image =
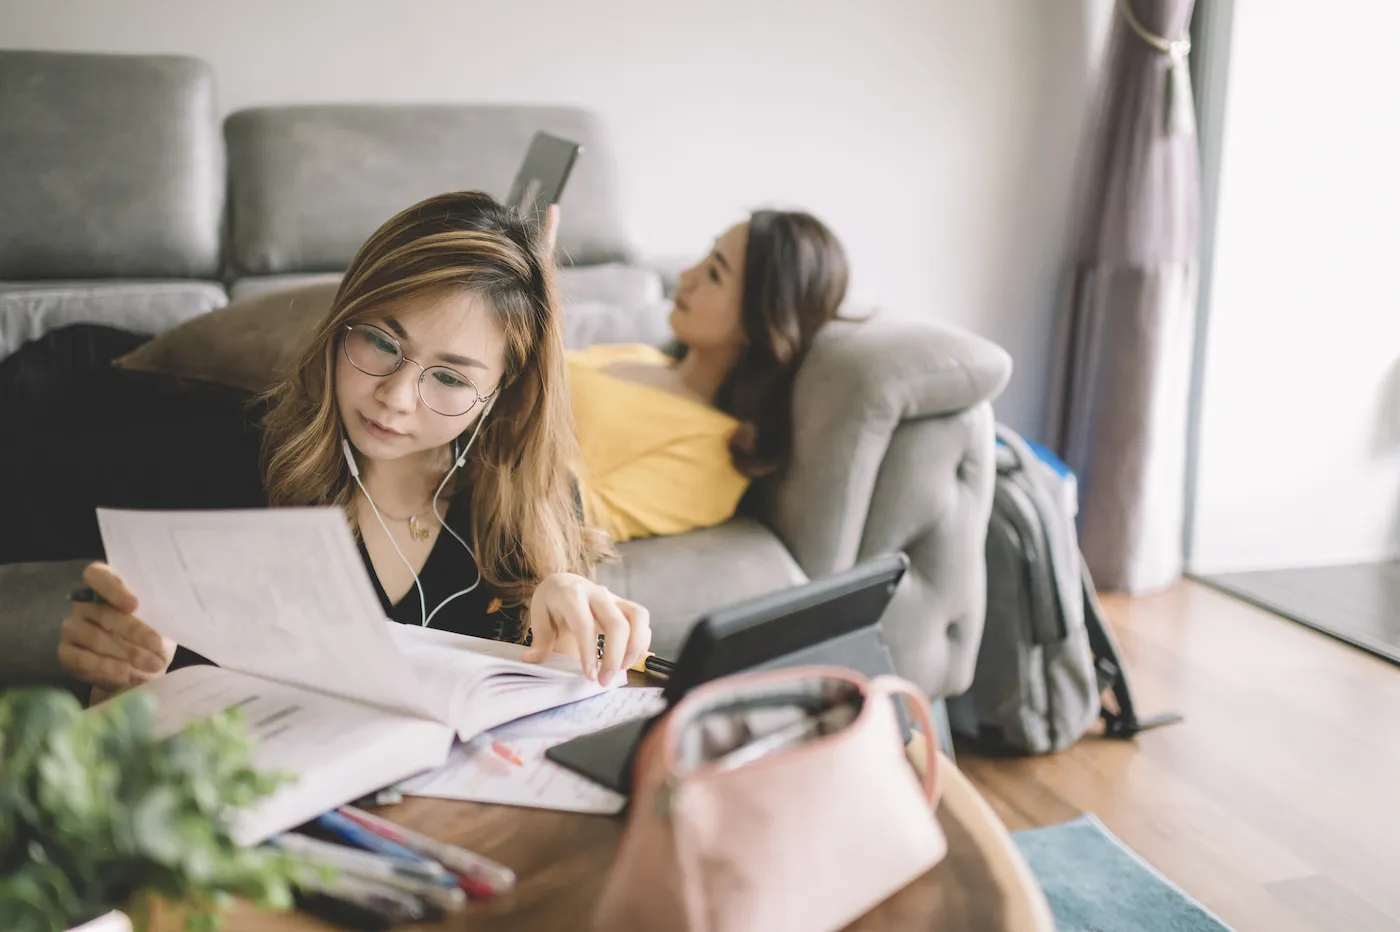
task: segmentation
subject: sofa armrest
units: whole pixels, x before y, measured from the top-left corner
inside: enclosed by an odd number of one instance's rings
[[[985,607],[985,537],[995,474],[993,401],[1008,383],[1012,367],[1009,355],[995,344],[958,328],[904,323],[835,324],[825,329],[799,372],[794,397],[793,459],[783,476],[757,487],[754,505],[760,518],[780,536],[806,574],[818,579],[878,554],[902,549],[911,559],[911,573],[885,616],[884,629],[900,673],[936,696],[958,694],[970,683]]]

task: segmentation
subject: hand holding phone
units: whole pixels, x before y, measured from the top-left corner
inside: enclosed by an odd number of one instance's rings
[[[537,223],[546,223],[549,207],[557,204],[582,147],[577,143],[543,132],[537,132],[532,140],[524,161],[515,178],[505,203],[516,210],[528,220]]]
[[[551,204],[546,211],[541,236],[545,255],[551,255],[555,253],[560,212],[559,204]]]

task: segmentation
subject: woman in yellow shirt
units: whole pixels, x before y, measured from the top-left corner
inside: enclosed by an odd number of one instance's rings
[[[783,468],[790,452],[792,392],[795,375],[820,328],[838,315],[848,283],[848,265],[842,245],[826,226],[807,213],[764,210],[724,231],[705,258],[682,273],[669,320],[676,339],[673,352],[642,345],[605,345],[569,354],[571,396],[583,460],[579,478],[586,520],[616,541],[677,533],[721,523],[734,514],[751,480]]]

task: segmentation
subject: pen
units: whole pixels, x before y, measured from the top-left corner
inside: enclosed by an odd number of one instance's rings
[[[421,855],[437,861],[458,875],[463,880],[463,889],[470,895],[478,895],[468,883],[479,889],[483,888],[486,896],[502,893],[513,888],[516,882],[515,874],[507,867],[459,846],[443,843],[354,807],[342,807],[339,811],[362,826],[379,833],[399,844],[410,847]]]
[[[412,862],[385,856],[356,848],[351,848],[304,835],[285,833],[270,840],[272,844],[292,854],[373,879],[388,880],[403,878],[449,887],[456,887],[452,875],[439,865],[423,861]]]
[[[69,601],[79,603],[91,603],[103,605],[108,603],[90,587],[80,587],[71,591],[69,595]]]
[[[343,807],[341,812],[364,829],[394,843],[409,846],[405,835],[409,830],[350,807]],[[468,896],[478,899],[489,899],[498,892],[496,887],[480,875],[478,871],[467,871],[453,868],[451,875],[456,883]],[[409,849],[421,853],[426,853],[422,844]]]
[[[718,770],[731,770],[798,743],[820,729],[820,719],[815,717],[804,718],[739,747],[718,759],[715,763]]]
[[[271,840],[272,844],[299,860],[303,860],[313,866],[323,865],[368,879],[376,880],[421,898],[430,905],[446,912],[464,908],[466,900],[463,891],[458,888],[454,876],[445,871],[439,873],[426,869],[429,865],[419,865],[349,848],[302,835],[284,834]]]
[[[396,840],[377,832],[337,811],[329,811],[316,818],[317,825],[352,845],[383,856],[409,862],[432,864],[441,870],[442,866]]]
[[[490,745],[491,750],[499,757],[514,766],[518,767],[523,766],[523,761],[508,746],[497,740],[493,740]]]
[[[382,910],[335,898],[327,894],[307,889],[296,888],[293,892],[294,901],[297,908],[326,922],[335,927],[376,932],[389,929],[395,924],[396,917]]]
[[[638,662],[632,665],[629,669],[641,673],[647,673],[660,677],[669,677],[674,667],[673,663],[647,651]]]
[[[422,919],[427,916],[427,906],[414,895],[377,881],[341,874],[331,879],[315,878],[304,878],[297,883],[301,889],[353,905],[361,910],[377,914],[392,924]]]

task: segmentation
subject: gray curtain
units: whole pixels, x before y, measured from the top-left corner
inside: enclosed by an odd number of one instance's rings
[[[1182,559],[1187,433],[1198,266],[1199,169],[1186,41],[1194,0],[1117,0],[1078,214],[1070,292],[1060,311],[1046,436],[1049,444],[1080,477],[1079,531],[1086,562],[1100,588],[1138,593],[1162,588],[1180,577]]]

